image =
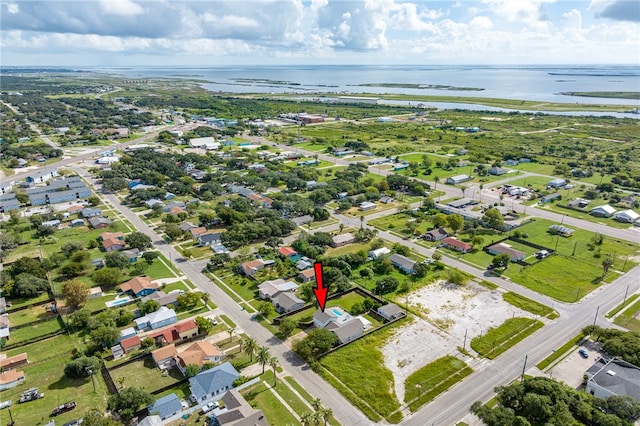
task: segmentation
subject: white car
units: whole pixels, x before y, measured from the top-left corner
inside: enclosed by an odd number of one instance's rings
[[[217,401],[212,401],[214,402],[211,402],[202,407],[202,412],[205,413],[206,413],[218,407],[218,405]]]
[[[212,316],[213,317],[209,317],[210,322],[214,325],[217,325],[218,323],[217,319],[216,318]]]
[[[11,406],[12,405],[12,401],[11,400],[8,400],[0,402],[0,409],[3,409]]]

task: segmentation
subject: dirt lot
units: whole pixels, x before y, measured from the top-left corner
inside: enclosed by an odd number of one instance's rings
[[[467,331],[466,349],[470,351],[470,342],[472,338],[485,332],[490,327],[498,326],[513,316],[528,317],[532,315],[505,302],[499,291],[491,291],[473,284],[462,287],[437,282],[408,295],[409,306],[420,310],[428,319],[415,318],[413,322],[396,333],[382,349],[385,365],[394,375],[396,394],[401,402],[404,398],[404,383],[407,377],[428,363],[448,354],[458,355],[457,346],[462,346]]]

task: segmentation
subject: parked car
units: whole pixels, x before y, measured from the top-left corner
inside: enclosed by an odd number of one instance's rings
[[[586,358],[590,357],[589,356],[588,352],[584,349],[580,349],[579,352],[579,353],[582,357],[586,359]]]
[[[63,426],[78,426],[82,424],[84,420],[83,418],[79,418],[81,419],[73,420],[64,424]]]
[[[40,392],[39,392],[37,388],[32,388],[22,393],[19,400],[19,403],[22,403],[39,399],[44,397],[44,393]]]
[[[211,402],[209,402],[209,403],[202,407],[202,412],[205,413],[206,413],[218,407],[218,403],[215,401]]]
[[[209,318],[209,319],[213,326],[218,325],[218,322],[216,318],[212,316],[210,317]]]
[[[12,401],[11,400],[8,400],[0,402],[0,409],[3,409],[11,406],[12,405]]]
[[[51,415],[54,416],[70,411],[76,408],[76,403],[75,401],[71,401],[61,405],[53,409]]]

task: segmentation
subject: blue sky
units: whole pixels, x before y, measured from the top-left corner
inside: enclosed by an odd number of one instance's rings
[[[3,65],[127,66],[132,65],[222,65],[247,64],[268,65],[291,64],[640,64],[640,0],[466,0],[450,1],[346,0],[211,1],[153,0],[15,1],[0,0],[0,45]]]

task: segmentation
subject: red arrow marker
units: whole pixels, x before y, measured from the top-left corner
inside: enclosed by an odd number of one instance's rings
[[[319,305],[322,312],[324,312],[325,308],[326,301],[328,289],[323,286],[323,271],[321,263],[317,262],[318,263],[314,263],[314,269],[317,286],[316,288],[313,288],[314,293]]]

